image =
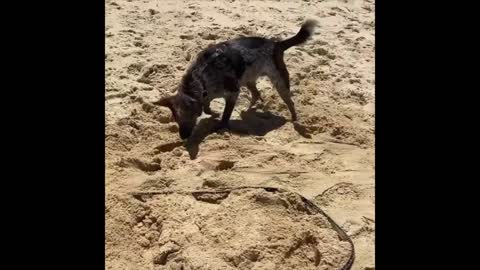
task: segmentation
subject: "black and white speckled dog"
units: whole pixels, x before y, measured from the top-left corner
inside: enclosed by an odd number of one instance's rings
[[[252,93],[251,107],[259,100],[263,101],[256,87],[256,80],[261,76],[267,76],[274,85],[280,96],[286,104],[291,114],[292,121],[296,121],[297,117],[293,102],[291,98],[289,74],[283,59],[284,51],[293,46],[301,44],[313,35],[313,31],[316,21],[307,20],[301,27],[299,32],[294,37],[281,41],[258,37],[242,37],[213,45],[200,52],[195,61],[187,71],[182,80],[176,95],[161,99],[153,104],[169,107],[179,127],[180,138],[185,139],[190,136],[196,124],[197,118],[204,112],[211,115],[210,100],[221,97],[225,98],[226,103],[222,117],[218,128],[228,128],[228,123],[240,91],[240,86],[246,86]]]

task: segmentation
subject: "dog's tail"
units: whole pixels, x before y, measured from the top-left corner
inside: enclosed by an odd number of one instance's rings
[[[317,24],[317,21],[313,20],[308,20],[302,24],[301,28],[298,33],[294,36],[288,39],[281,41],[277,43],[277,47],[282,51],[284,51],[293,46],[295,46],[305,42],[307,40],[313,35],[314,29]]]

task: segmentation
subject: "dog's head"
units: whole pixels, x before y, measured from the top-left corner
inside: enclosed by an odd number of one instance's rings
[[[170,109],[173,116],[179,127],[179,134],[182,140],[187,138],[191,135],[196,124],[197,118],[202,114],[202,108],[201,104],[192,98],[187,95],[183,94],[178,94],[173,96],[165,97],[154,103],[154,104],[166,107]]]

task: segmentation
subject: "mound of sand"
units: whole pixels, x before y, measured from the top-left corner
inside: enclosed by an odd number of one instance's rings
[[[242,270],[251,269],[343,269],[351,264],[353,257],[353,250],[348,238],[320,212],[309,204],[300,196],[294,193],[272,190],[268,191],[262,188],[244,188],[217,192],[166,192],[161,194],[149,192],[135,196],[140,202],[134,203],[135,207],[129,209],[128,233],[139,245],[130,251],[130,256],[137,257],[137,264],[129,266],[133,269],[200,269],[211,270],[238,269]],[[130,248],[128,242],[121,239],[112,239],[107,237],[107,246],[110,254]],[[125,269],[122,260],[107,260],[107,269]]]

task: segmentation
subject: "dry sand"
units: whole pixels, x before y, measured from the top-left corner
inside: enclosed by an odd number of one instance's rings
[[[248,194],[240,194],[235,204],[226,200],[219,204],[203,203],[178,195],[165,197],[154,196],[142,203],[128,192],[166,189],[187,190],[224,188],[241,186],[272,186],[298,193],[314,202],[338,223],[354,242],[356,258],[352,269],[374,269],[375,195],[374,195],[374,1],[131,1],[131,0],[106,0],[106,269],[181,269],[179,264],[168,263],[169,254],[186,263],[188,252],[202,252],[207,257],[222,251],[232,262],[223,268],[217,257],[211,259],[219,268],[202,266],[202,261],[184,264],[185,269],[337,269],[334,264],[322,264],[343,254],[342,244],[329,241],[327,232],[316,231],[309,219],[302,222],[296,213],[285,214],[285,206],[275,204],[270,208],[262,210],[247,200]],[[206,132],[212,123],[208,118],[201,120],[194,142],[186,148],[179,142],[178,129],[171,119],[169,111],[149,104],[163,96],[174,93],[181,77],[197,53],[209,44],[242,35],[288,38],[298,32],[299,26],[306,18],[319,20],[319,26],[312,40],[309,40],[305,45],[291,48],[285,53],[285,61],[290,72],[293,97],[301,124],[295,126],[289,121],[290,113],[267,79],[259,80],[258,87],[265,101],[255,112],[246,112],[249,103],[249,92],[244,89],[235,108],[231,123],[234,130],[231,133],[209,134]],[[193,218],[208,233],[227,237],[232,231],[252,233],[248,228],[256,228],[266,220],[260,213],[252,214],[249,211],[265,211],[273,229],[271,237],[283,237],[286,242],[276,252],[282,252],[289,242],[312,234],[317,245],[331,248],[323,252],[317,268],[308,268],[315,264],[315,251],[292,255],[284,266],[272,250],[265,253],[251,237],[242,247],[228,246],[221,236],[217,247],[207,241],[215,241],[198,233],[199,227],[191,226]],[[220,113],[223,107],[223,100],[215,100],[211,108]],[[186,219],[176,214],[183,206],[192,214]],[[168,223],[170,219],[172,226],[154,224],[152,217]],[[228,215],[226,221],[220,222],[216,210]],[[318,245],[320,238],[325,237],[325,245]],[[139,221],[138,211],[146,211]],[[241,241],[238,235],[231,235],[236,241]],[[165,264],[155,264],[155,260],[165,261]],[[186,240],[185,235],[191,235],[194,239]],[[149,230],[138,228],[140,223]],[[225,203],[225,209],[216,209]],[[188,251],[183,241],[188,241]]]
[[[268,190],[257,188],[238,188],[233,190],[182,192],[145,193],[134,195],[139,201],[128,202],[133,218],[130,225],[133,229],[132,236],[142,248],[135,249],[129,256],[136,259],[134,269],[242,269],[276,269],[280,270],[299,269],[341,269],[353,262],[352,245],[347,236],[341,230],[337,230],[323,214],[304,202],[299,195],[286,191]],[[113,269],[127,269],[129,264],[121,260],[113,260],[108,263]],[[117,247],[111,246],[112,250],[121,252],[131,247],[117,245]],[[106,217],[113,218],[118,212],[110,210]]]

